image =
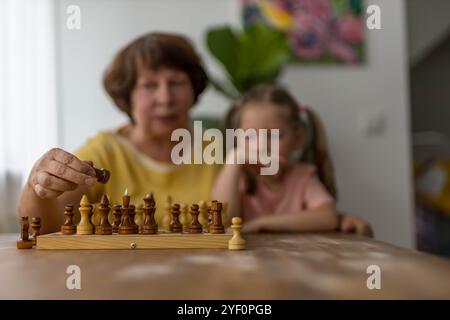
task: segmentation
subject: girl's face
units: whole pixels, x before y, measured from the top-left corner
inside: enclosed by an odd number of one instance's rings
[[[192,84],[187,74],[184,72],[168,68],[161,68],[157,70],[142,70],[139,75],[134,88],[131,94],[132,116],[135,121],[136,126],[152,136],[167,136],[171,134],[174,129],[187,127],[190,109],[193,105],[194,99],[194,92]]]
[[[304,139],[303,129],[299,126],[295,126],[289,118],[288,111],[270,103],[248,103],[242,111],[240,119],[240,127],[245,130],[252,128],[257,130],[262,129],[267,129],[268,135],[267,141],[270,142],[270,129],[279,129],[279,160],[280,168],[282,168],[289,164],[289,162],[294,152],[298,150],[303,145]],[[268,145],[268,156],[276,157],[278,155],[272,155],[270,151],[270,145]],[[258,152],[259,150],[259,142],[258,144]]]

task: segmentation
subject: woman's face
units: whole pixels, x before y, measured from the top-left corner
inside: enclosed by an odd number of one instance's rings
[[[141,71],[131,94],[132,116],[137,127],[147,133],[153,136],[170,136],[173,131],[178,128],[186,128],[189,117],[189,111],[194,102],[194,92],[192,84],[186,72],[164,67],[157,70],[146,69]]]

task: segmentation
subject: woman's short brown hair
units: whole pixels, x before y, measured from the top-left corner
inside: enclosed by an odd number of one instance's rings
[[[131,93],[135,85],[140,69],[145,68],[156,70],[162,67],[172,68],[186,73],[189,77],[193,86],[194,94],[194,103],[197,102],[199,95],[203,92],[207,85],[208,79],[200,58],[191,44],[186,38],[180,35],[167,33],[149,33],[136,39],[119,51],[104,74],[103,83],[106,90],[116,105],[132,119],[131,114]]]

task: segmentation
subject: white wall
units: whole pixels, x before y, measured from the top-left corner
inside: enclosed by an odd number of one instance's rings
[[[382,30],[368,32],[368,63],[358,67],[332,66],[291,66],[282,79],[301,100],[314,106],[323,118],[328,131],[338,181],[339,205],[341,209],[360,214],[373,224],[377,239],[412,247],[412,202],[410,182],[409,126],[405,35],[404,0],[374,0],[382,9]],[[61,144],[71,150],[100,129],[112,127],[124,120],[112,107],[101,86],[101,75],[117,49],[134,37],[146,31],[155,30],[180,31],[189,35],[206,59],[208,67],[218,71],[217,67],[206,54],[203,43],[204,28],[208,26],[224,23],[239,23],[238,0],[211,0],[93,1],[60,1],[59,3],[61,90],[60,102],[61,110]],[[197,110],[200,113],[223,114],[228,103],[213,91],[208,91]],[[65,9],[68,4],[79,4],[82,11],[82,30],[70,31],[65,28]],[[382,126],[368,137],[364,132],[365,122],[377,119]]]
[[[60,88],[60,143],[71,151],[81,144],[87,136],[93,135],[100,129],[114,127],[127,119],[113,107],[112,103],[105,93],[102,86],[102,76],[104,71],[116,52],[124,45],[139,35],[151,31],[171,31],[187,34],[199,50],[212,72],[218,73],[217,65],[211,63],[211,59],[206,53],[204,42],[205,26],[237,22],[239,17],[235,15],[237,3],[229,0],[141,0],[131,1],[109,0],[93,0],[65,1],[57,1],[58,11],[57,20],[59,44]],[[210,114],[224,113],[229,102],[210,89],[203,97],[201,102],[195,109],[195,113]],[[66,29],[67,6],[77,4],[81,10],[81,30],[72,30]]]

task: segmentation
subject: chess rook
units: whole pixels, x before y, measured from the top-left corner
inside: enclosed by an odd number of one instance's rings
[[[169,230],[174,233],[182,232],[183,227],[179,220],[180,210],[180,205],[178,204],[173,204],[172,209],[171,216],[172,214],[172,221],[171,221],[169,226]]]
[[[225,233],[225,229],[223,224],[222,223],[222,203],[217,201],[213,201],[211,207],[212,217],[212,221],[209,227],[209,232],[213,234],[224,233]]]

